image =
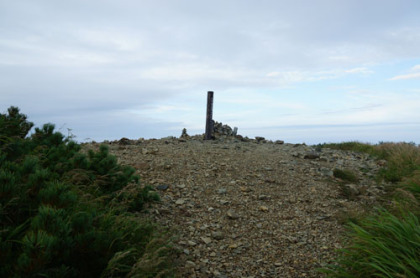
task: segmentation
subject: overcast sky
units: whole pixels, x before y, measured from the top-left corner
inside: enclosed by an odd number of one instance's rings
[[[4,113],[12,105],[17,106],[38,126],[51,121],[66,136],[69,128],[78,141],[129,138],[159,138],[167,136],[179,136],[184,126],[190,135],[204,133],[207,91],[214,91],[214,119],[239,128],[239,133],[248,137],[263,136],[269,139],[308,144],[354,140],[376,143],[380,141],[413,141],[420,144],[420,0],[356,0],[294,1],[266,0],[257,1],[141,0],[0,0],[0,112]]]

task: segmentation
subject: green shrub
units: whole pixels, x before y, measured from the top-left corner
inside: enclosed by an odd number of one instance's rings
[[[158,200],[149,187],[143,187],[138,184],[138,179],[133,168],[118,164],[116,158],[109,154],[107,147],[101,146],[99,152],[80,153],[80,146],[53,129],[55,125],[47,124],[40,128],[36,128],[33,135],[26,137],[33,124],[26,121],[26,116],[19,113],[19,109],[11,107],[8,115],[0,114],[0,205],[0,277],[97,277],[111,273],[116,277],[124,276],[135,270],[139,277],[154,277],[171,268],[171,257],[166,255],[172,250],[168,244],[167,236],[158,231],[157,226],[132,214],[131,211],[141,211],[146,203]],[[154,255],[158,249],[166,251],[158,254],[161,264],[153,264],[153,272],[143,274],[138,271],[138,263],[143,261],[145,257]],[[129,184],[134,190],[125,196],[126,203],[117,199]],[[151,247],[154,241],[162,242],[160,246]],[[124,254],[124,260],[117,259]]]
[[[0,114],[0,138],[4,140],[4,139],[9,138],[21,138],[21,139],[25,138],[33,126],[33,123],[27,121],[27,116],[19,112],[19,108],[11,106],[8,110],[8,114]],[[5,141],[0,140],[0,144]]]

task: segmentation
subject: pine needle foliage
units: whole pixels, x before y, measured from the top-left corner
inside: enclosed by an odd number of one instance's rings
[[[158,250],[166,250],[159,254],[159,260],[165,263],[156,264],[146,273],[139,272],[140,277],[154,277],[159,273],[169,273],[161,277],[171,277],[171,248],[166,236],[159,232],[156,225],[132,213],[140,211],[149,202],[158,200],[158,196],[148,187],[141,186],[133,168],[118,164],[116,158],[110,155],[106,146],[102,146],[98,152],[91,151],[87,154],[82,154],[80,145],[54,130],[54,124],[46,124],[39,128],[35,128],[34,134],[27,136],[33,125],[16,107],[10,107],[7,114],[0,114],[0,277],[123,277],[138,269],[138,262],[142,262],[146,256],[154,256]],[[150,250],[150,243],[161,240],[161,245]]]

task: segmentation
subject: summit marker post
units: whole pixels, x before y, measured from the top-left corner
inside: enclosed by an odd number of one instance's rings
[[[207,105],[206,120],[205,139],[206,140],[210,140],[212,139],[213,123],[213,100],[214,92],[212,91],[208,91],[207,96]]]

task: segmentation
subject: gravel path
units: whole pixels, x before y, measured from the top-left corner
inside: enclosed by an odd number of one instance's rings
[[[328,150],[317,153],[308,146],[300,145],[248,142],[236,140],[214,141],[169,139],[113,142],[109,150],[119,158],[121,163],[131,165],[137,169],[143,184],[150,184],[156,187],[163,201],[151,209],[152,215],[159,223],[174,230],[178,235],[176,242],[181,251],[180,277],[323,277],[316,269],[332,261],[336,255],[335,250],[340,247],[343,228],[339,220],[350,211],[360,210],[364,205],[373,203],[382,190],[372,184],[370,177],[380,168],[367,155]],[[337,182],[331,175],[334,168],[352,169],[360,175],[361,180],[354,198],[343,198]]]

